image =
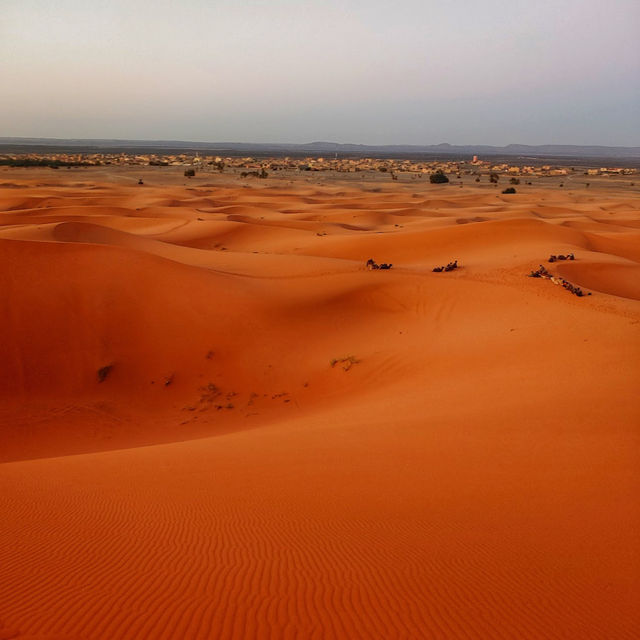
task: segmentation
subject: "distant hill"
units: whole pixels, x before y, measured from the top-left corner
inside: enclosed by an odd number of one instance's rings
[[[84,152],[187,152],[192,151],[223,153],[234,155],[265,155],[336,154],[355,156],[387,157],[396,156],[438,156],[461,157],[477,155],[484,156],[547,158],[584,158],[631,159],[640,158],[640,147],[560,145],[530,145],[512,144],[505,146],[473,145],[452,145],[445,143],[434,145],[373,145],[347,144],[321,141],[299,144],[273,143],[197,142],[192,141],[146,140],[33,138],[18,137],[0,137],[0,151],[17,153],[52,150]]]
[[[503,156],[508,155],[521,156],[526,155],[539,156],[609,157],[622,157],[627,158],[640,157],[640,147],[633,147],[562,145],[532,145],[512,144],[505,146],[475,145],[453,145],[446,143],[434,145],[386,145],[378,146],[334,143],[328,142],[314,142],[309,144],[299,145],[292,145],[318,151],[356,153],[367,153],[371,151],[381,151],[397,153],[430,153],[458,155],[462,154],[477,155],[496,155]]]

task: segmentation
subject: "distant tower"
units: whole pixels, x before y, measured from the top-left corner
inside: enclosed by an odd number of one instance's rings
[[[478,157],[479,156],[475,155],[473,157],[472,163],[474,164],[478,163]]]

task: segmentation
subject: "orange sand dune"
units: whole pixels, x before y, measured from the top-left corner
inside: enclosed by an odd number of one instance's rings
[[[225,174],[185,180],[175,170],[145,170],[143,187],[132,170],[85,170],[82,183],[42,170],[3,170],[0,184],[0,470],[0,639],[116,640],[245,638],[632,639],[640,629],[639,476],[640,374],[640,201],[634,189],[591,186],[588,190],[524,187],[511,197],[480,187],[326,178],[247,180]],[[550,280],[525,277],[540,264],[593,294],[578,298]],[[364,261],[393,262],[393,270],[367,271]],[[550,253],[575,253],[575,261],[547,263]],[[456,257],[462,268],[448,273],[431,272]]]
[[[559,265],[558,270],[560,275],[573,282],[585,287],[617,296],[640,300],[640,264],[632,263],[592,263],[585,266],[571,262]]]

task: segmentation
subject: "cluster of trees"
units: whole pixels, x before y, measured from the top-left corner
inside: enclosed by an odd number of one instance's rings
[[[0,166],[21,167],[49,167],[53,168],[66,167],[89,166],[100,165],[100,162],[74,161],[70,161],[56,160],[44,158],[0,158]]]

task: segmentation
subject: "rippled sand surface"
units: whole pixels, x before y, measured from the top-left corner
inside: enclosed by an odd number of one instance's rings
[[[167,171],[147,172],[142,187],[133,172],[16,170],[0,173],[0,639],[116,640],[245,638],[628,639],[637,637],[639,580],[640,269],[640,197],[630,188],[521,188],[512,196],[487,187],[331,179],[246,181],[224,175],[186,181]],[[548,280],[526,277],[540,264],[593,295],[580,298]],[[391,270],[366,270],[368,258],[394,264]],[[456,258],[461,268],[440,274],[431,270]],[[570,254],[576,260],[546,263],[550,254]]]

